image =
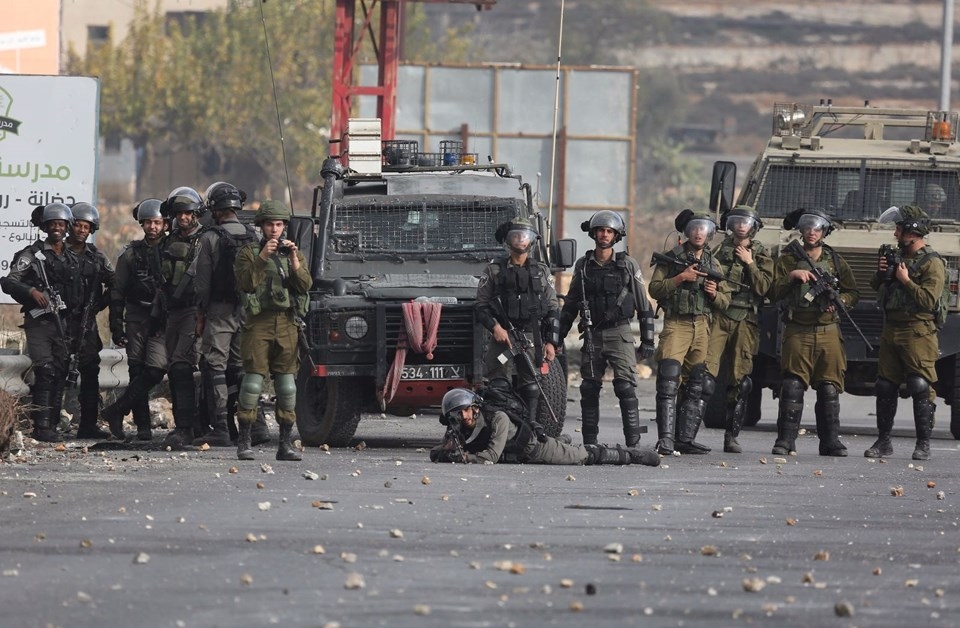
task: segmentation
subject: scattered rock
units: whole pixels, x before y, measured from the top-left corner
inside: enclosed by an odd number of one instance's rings
[[[361,573],[353,572],[347,576],[343,587],[349,590],[363,589],[366,585],[364,578]]]
[[[303,478],[307,480],[318,480],[320,476],[316,473],[308,470],[303,473]]]
[[[850,617],[854,616],[855,612],[853,605],[849,602],[845,601],[835,603],[834,610],[835,614],[839,617]]]
[[[742,586],[745,592],[758,592],[765,588],[766,583],[763,579],[759,578],[744,578],[742,582]]]
[[[144,552],[139,552],[141,553],[136,554],[133,560],[133,564],[147,564],[150,560],[150,555]]]

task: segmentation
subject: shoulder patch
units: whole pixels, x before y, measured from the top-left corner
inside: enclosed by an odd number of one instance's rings
[[[483,287],[487,284],[489,279],[489,275],[487,273],[483,273],[480,277],[478,283],[478,288],[482,288]]]
[[[31,265],[32,261],[26,255],[22,255],[17,259],[16,269],[19,273],[25,270]]]
[[[634,278],[639,281],[643,281],[642,269],[638,268],[634,275]]]

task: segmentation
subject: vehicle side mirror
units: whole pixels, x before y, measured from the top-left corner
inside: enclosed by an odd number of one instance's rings
[[[568,268],[574,265],[576,258],[576,240],[572,239],[563,239],[555,241],[551,246],[550,259],[552,266],[560,268]]]

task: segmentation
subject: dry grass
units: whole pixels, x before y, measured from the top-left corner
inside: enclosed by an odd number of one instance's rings
[[[18,398],[0,389],[0,460],[9,452],[11,443],[18,425],[18,420],[23,417],[25,413],[25,409],[20,403]]]

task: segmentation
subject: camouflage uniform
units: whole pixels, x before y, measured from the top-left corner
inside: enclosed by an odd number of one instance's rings
[[[839,394],[843,392],[846,357],[841,336],[839,312],[824,311],[824,296],[818,297],[812,302],[805,298],[814,286],[810,283],[801,283],[791,278],[790,273],[795,270],[810,270],[809,266],[788,250],[783,250],[776,261],[773,282],[769,295],[772,302],[782,301],[783,329],[781,352],[782,381],[778,422],[778,437],[772,453],[782,455],[796,451],[796,441],[802,416],[804,391],[810,386],[817,390],[816,416],[820,455],[846,456],[846,449],[839,440]],[[837,291],[840,299],[847,308],[853,307],[860,298],[854,276],[847,262],[820,239],[820,256],[814,260],[817,266],[838,280]],[[805,212],[794,218],[794,222],[784,221],[785,229],[806,215],[816,215],[830,221],[822,212]],[[829,227],[823,237],[829,233]]]
[[[234,270],[237,288],[241,291],[244,307],[244,320],[241,330],[240,346],[244,371],[238,403],[237,417],[239,425],[238,459],[253,459],[250,431],[257,414],[257,405],[266,375],[272,374],[277,398],[276,419],[281,429],[277,460],[299,460],[300,456],[291,447],[290,439],[296,419],[296,375],[299,369],[298,323],[301,316],[305,315],[312,281],[304,255],[298,249],[295,253],[300,267],[294,270],[289,254],[273,253],[266,261],[260,256],[267,243],[264,239],[259,243],[247,245],[238,252]],[[257,225],[266,220],[289,220],[290,210],[277,201],[263,201],[256,217]]]
[[[707,356],[707,370],[716,379],[725,356],[729,376],[726,394],[726,406],[724,451],[728,453],[741,453],[742,449],[736,439],[743,425],[748,397],[752,389],[752,381],[749,376],[753,369],[753,359],[759,348],[759,322],[758,311],[773,280],[773,260],[761,243],[752,238],[762,225],[752,208],[737,206],[725,218],[728,223],[732,219],[747,218],[757,221],[746,248],[751,252],[753,260],[749,265],[745,264],[736,253],[737,241],[734,235],[728,235],[713,252],[721,273],[730,279],[730,305],[721,313],[715,315],[710,329]],[[740,287],[737,283],[744,284],[749,287]]]
[[[866,458],[889,456],[893,452],[890,438],[898,404],[899,386],[903,383],[912,398],[917,440],[913,460],[929,459],[929,441],[933,425],[936,393],[931,385],[937,381],[936,362],[939,357],[937,322],[934,315],[947,278],[943,259],[929,246],[924,245],[913,251],[901,247],[901,258],[908,271],[908,282],[902,283],[896,278],[894,267],[889,270],[889,278],[878,273],[871,280],[871,286],[878,290],[878,301],[884,312],[884,324],[880,339],[876,401],[877,422],[879,438],[865,453]],[[924,211],[914,206],[906,206],[893,219],[902,235],[916,234],[920,240],[929,232],[929,219]]]
[[[580,315],[580,330],[584,335],[584,344],[581,350],[581,391],[582,434],[584,444],[596,444],[599,431],[599,399],[604,373],[608,365],[613,369],[613,387],[619,402],[626,447],[635,446],[646,428],[640,426],[638,403],[636,395],[637,380],[636,373],[637,354],[630,322],[636,314],[640,321],[642,358],[652,356],[654,345],[654,316],[644,286],[642,272],[637,261],[623,252],[618,252],[602,264],[597,257],[599,250],[608,250],[626,234],[622,220],[614,211],[600,211],[584,224],[593,239],[597,240],[596,232],[601,228],[614,230],[617,236],[611,240],[603,239],[596,249],[587,253],[575,264],[573,276],[561,312],[560,335],[561,343],[569,332],[575,319]],[[584,300],[590,314],[591,328],[587,329],[583,314]],[[592,346],[587,346],[586,334],[591,334]]]
[[[675,446],[682,453],[707,453],[711,450],[693,440],[701,424],[706,403],[713,391],[714,381],[706,367],[710,324],[715,312],[725,310],[730,301],[723,281],[712,302],[704,289],[705,277],[699,276],[696,281],[683,281],[678,285],[673,278],[684,272],[681,265],[658,262],[648,287],[650,294],[664,311],[664,321],[656,353],[658,365],[657,390],[657,418],[659,439],[657,447],[662,454],[671,454]],[[698,252],[688,240],[665,254],[669,257],[689,259]],[[713,222],[709,216],[690,213],[684,218],[678,217],[676,224],[678,231],[685,231],[690,221],[697,220]],[[705,246],[700,252],[699,261],[702,267],[718,271],[718,266],[709,249]],[[679,387],[682,379],[685,383],[681,392]],[[678,393],[682,400],[678,403]]]

